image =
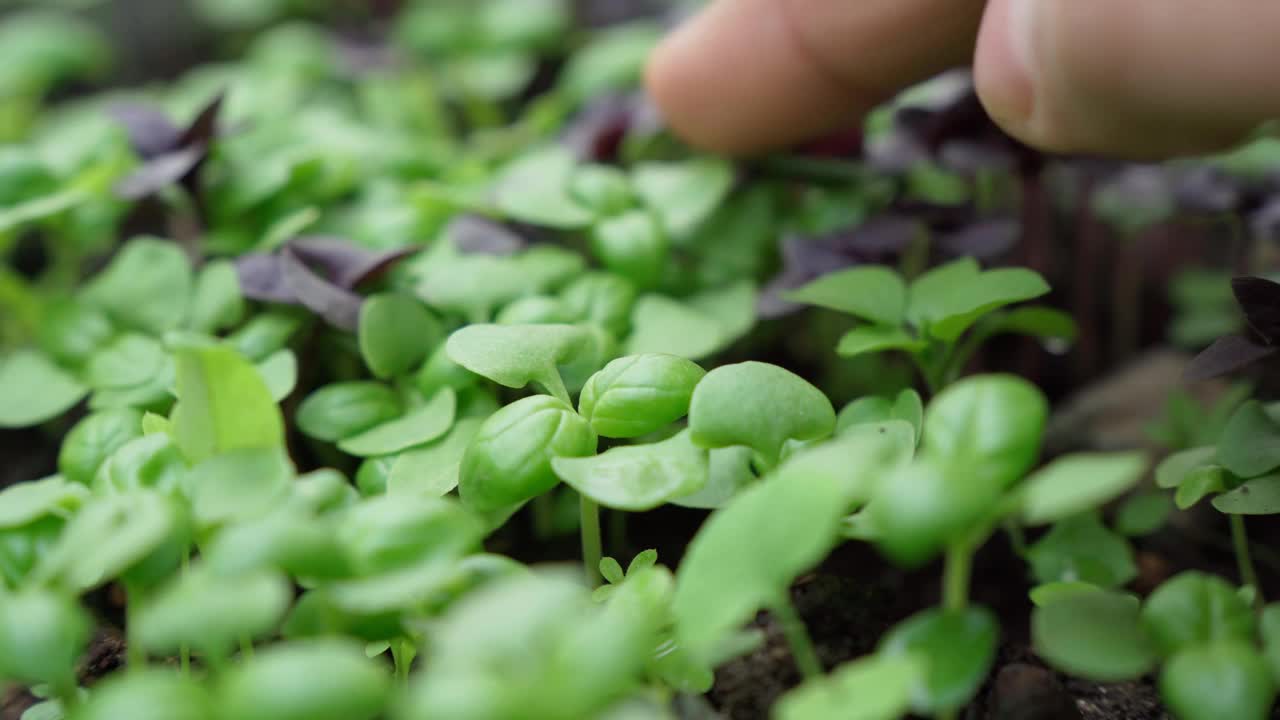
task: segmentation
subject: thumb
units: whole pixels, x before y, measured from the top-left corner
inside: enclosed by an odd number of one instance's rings
[[[846,124],[908,85],[971,60],[984,0],[716,0],[661,44],[648,65],[645,83],[669,124],[688,141],[705,148],[728,153],[756,152],[808,139]]]
[[[1157,157],[1217,150],[1238,140],[1263,121],[1280,116],[1280,43],[1280,3],[1264,0],[1214,0],[1210,2],[1172,2],[1168,0],[989,0],[979,33],[975,62],[976,88],[988,112],[1006,131],[1027,143],[1050,151]]]

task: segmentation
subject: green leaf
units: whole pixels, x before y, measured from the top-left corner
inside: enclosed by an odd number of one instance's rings
[[[1142,625],[1166,655],[1171,655],[1181,650],[1213,643],[1252,642],[1255,624],[1253,614],[1249,606],[1225,580],[1196,571],[1186,571],[1165,582],[1150,595],[1142,612]]]
[[[395,457],[386,480],[386,492],[390,495],[402,495],[422,497],[441,497],[455,489],[459,482],[460,464],[465,451],[479,430],[483,419],[471,417],[458,420],[446,435],[424,446],[408,450]]]
[[[1280,604],[1272,603],[1265,607],[1259,617],[1259,634],[1261,638],[1264,655],[1271,669],[1273,679],[1280,683]]]
[[[318,638],[313,640],[293,641],[262,650],[253,657],[231,668],[219,681],[214,703],[223,716],[246,720],[371,720],[379,715],[387,701],[392,676],[375,662],[365,657],[362,646],[356,641],[334,638]]]
[[[600,560],[599,567],[601,576],[610,584],[618,584],[624,581],[624,574],[621,566],[615,558],[611,557],[605,557]]]
[[[387,293],[371,296],[361,306],[358,328],[358,339],[361,355],[375,377],[385,379],[397,376],[417,367],[444,338],[446,333],[443,325],[420,301],[407,295]]]
[[[42,589],[31,588],[14,594],[5,594],[0,605],[0,676],[28,684],[47,683],[58,686],[75,685],[76,663],[88,641],[93,627],[91,618],[71,597]]]
[[[651,353],[669,354],[693,360],[704,358],[723,348],[729,339],[717,318],[686,303],[663,295],[647,294],[641,296],[634,305],[631,318],[632,332],[624,344],[624,352],[628,355]]]
[[[86,379],[89,385],[95,389],[126,388],[145,384],[159,374],[166,359],[164,348],[158,341],[148,336],[133,333],[120,336],[91,356],[86,368]]]
[[[1140,626],[1138,600],[1130,595],[1103,591],[1077,593],[1059,597],[1033,611],[1032,622],[1033,645],[1037,653],[1055,668],[1071,674],[1102,682],[1113,682],[1137,678],[1152,669],[1157,661],[1154,646]]]
[[[964,467],[937,456],[921,455],[910,463],[887,470],[865,513],[859,515],[862,532],[872,531],[880,549],[896,563],[912,567],[929,560],[946,544],[972,532],[975,523],[991,515],[1001,493],[999,485],[989,476],[976,475]]]
[[[214,260],[205,265],[195,277],[192,299],[186,327],[196,332],[211,333],[232,327],[239,323],[245,314],[246,305],[241,295],[238,277],[233,263],[226,260]]]
[[[599,221],[592,228],[590,238],[592,252],[606,269],[630,280],[643,289],[658,284],[667,266],[668,248],[667,239],[654,216],[646,210],[633,210]]]
[[[1230,472],[1242,478],[1252,478],[1268,472],[1280,466],[1280,424],[1266,413],[1261,403],[1252,399],[1240,406],[1230,418],[1220,439],[1216,458],[1218,462]]]
[[[227,341],[245,356],[255,362],[260,362],[283,348],[292,336],[304,323],[301,315],[281,312],[269,312],[256,315],[235,332],[228,336]]]
[[[799,476],[774,476],[745,490],[723,508],[712,513],[691,542],[678,570],[676,590],[672,602],[678,642],[696,657],[709,660],[717,647],[760,610],[783,600],[792,579],[822,560],[837,541],[839,522],[844,510],[844,489],[826,473]]]
[[[274,353],[258,363],[256,367],[268,389],[274,402],[279,403],[289,396],[295,388],[297,383],[297,359],[292,350],[283,349]]]
[[[978,330],[984,338],[1003,333],[1021,334],[1045,340],[1054,340],[1066,343],[1074,343],[1078,330],[1073,317],[1069,314],[1052,308],[1041,306],[1027,306],[1017,308],[991,317],[991,322],[980,324]]]
[[[1225,470],[1214,461],[1217,451],[1216,447],[1208,446],[1187,449],[1171,454],[1158,464],[1155,471],[1156,485],[1161,488],[1177,488],[1194,475],[1208,474],[1221,475]]]
[[[186,460],[169,435],[165,434],[146,434],[128,441],[103,461],[91,482],[92,490],[99,495],[105,494],[128,493],[138,489],[155,490],[171,495],[181,491],[187,474]]]
[[[198,527],[204,529],[255,517],[274,507],[286,497],[295,474],[287,454],[278,448],[249,448],[218,454],[199,463],[192,468],[186,482],[193,515]]]
[[[401,417],[381,423],[369,429],[340,441],[337,446],[344,452],[361,457],[392,454],[429,442],[444,435],[453,425],[456,415],[457,402],[455,390],[444,388],[435,393],[425,405],[410,410]]]
[[[116,720],[120,718],[135,720],[210,720],[214,715],[208,694],[199,681],[180,675],[176,670],[147,668],[112,674],[95,685],[86,702],[75,711],[74,720]]]
[[[1023,379],[1009,375],[981,375],[963,379],[949,386],[936,396],[926,409],[923,428],[923,449],[948,462],[964,466],[977,477],[1007,488],[1022,478],[1023,474],[1034,465],[1038,456],[1048,412],[1047,401],[1038,388]]]
[[[716,509],[724,506],[743,489],[753,483],[758,479],[752,467],[753,452],[750,448],[738,446],[710,450],[708,455],[708,478],[702,488],[693,493],[672,498],[670,502],[677,506],[705,509]]]
[[[1086,513],[1079,516],[1062,520],[1027,550],[1027,558],[1037,581],[1041,583],[1082,581],[1102,588],[1121,587],[1137,576],[1137,569],[1132,548],[1124,538],[1106,528],[1095,513]]]
[[[784,298],[789,301],[827,308],[850,314],[881,326],[881,334],[886,335],[903,324],[907,301],[907,287],[898,273],[889,268],[880,266],[860,266],[827,274],[798,289],[785,293]]]
[[[191,462],[199,462],[215,454],[241,449],[282,447],[284,442],[284,424],[281,414],[257,368],[236,351],[227,346],[191,344],[176,348],[178,403],[171,416],[176,442]]]
[[[196,566],[176,577],[141,604],[131,617],[131,637],[148,650],[157,654],[171,654],[186,646],[215,657],[226,657],[241,640],[264,638],[273,632],[283,617],[292,599],[292,588],[284,576],[274,572],[266,571],[235,575],[220,575],[203,566]]]
[[[1262,720],[1269,717],[1276,694],[1275,682],[1265,661],[1251,645],[1243,642],[1231,642],[1187,648],[1174,655],[1162,668],[1159,683],[1162,698],[1179,720],[1218,720],[1222,718],[1238,718],[1242,720]]]
[[[653,162],[638,165],[632,171],[632,180],[635,191],[645,205],[660,218],[662,226],[669,237],[680,238],[691,232],[714,212],[729,192],[734,180],[733,168],[726,160],[703,156],[680,162],[659,163]]]
[[[370,381],[350,381],[327,385],[315,391],[302,402],[297,411],[296,420],[299,429],[308,436],[324,441],[335,442],[349,438],[399,416],[402,412],[401,403],[393,389],[388,386]]]
[[[178,567],[179,553],[186,553],[186,529],[178,503],[154,491],[136,490],[127,494],[97,497],[68,522],[56,545],[42,556],[33,576],[36,582],[54,583],[72,592],[83,592],[139,569],[142,573],[141,579],[149,580],[154,573],[166,575]]]
[[[131,409],[119,409],[97,412],[86,417],[74,426],[64,439],[58,457],[58,468],[61,474],[69,480],[87,485],[91,483],[100,466],[114,453],[128,442],[142,435],[142,413]]]
[[[465,503],[483,514],[516,507],[528,500],[551,489],[559,481],[550,464],[555,457],[580,457],[594,454],[598,438],[588,423],[566,403],[550,396],[531,396],[507,405],[485,420],[461,460],[458,494]]]
[[[1213,506],[1222,513],[1237,515],[1268,515],[1280,513],[1280,475],[1271,475],[1252,479],[1229,491],[1216,496],[1212,501]]]
[[[777,464],[784,443],[789,440],[810,441],[829,436],[835,429],[835,414],[830,402],[822,392],[802,378],[778,366],[756,362],[720,366],[708,373],[694,389],[689,414],[689,426],[693,443],[709,449],[744,444],[760,453],[769,465]]]
[[[692,444],[687,430],[659,443],[614,448],[600,455],[577,458],[553,458],[552,467],[561,480],[579,492],[606,507],[635,512],[650,510],[672,498],[695,492],[707,483],[708,461],[707,451]]]
[[[1039,585],[1031,589],[1028,594],[1033,603],[1037,607],[1044,607],[1059,600],[1073,597],[1079,594],[1106,592],[1103,588],[1088,582],[1078,581],[1055,581]]]
[[[918,714],[936,714],[961,707],[972,698],[989,672],[995,657],[999,626],[994,614],[982,607],[971,607],[961,610],[932,609],[917,614],[895,626],[881,641],[878,653],[881,657],[916,659],[922,666],[923,671],[914,675],[911,693],[911,706]]]
[[[0,428],[16,428],[37,425],[57,417],[78,403],[87,394],[87,389],[43,354],[34,350],[20,350],[0,358]]]
[[[1060,458],[1028,477],[1022,488],[1022,514],[1024,522],[1031,526],[1054,522],[1086,510],[1098,507],[1123,493],[1141,478],[1147,466],[1147,458],[1140,452],[1122,453],[1079,453]]]
[[[41,480],[13,484],[0,492],[0,528],[14,528],[23,526],[47,515],[66,518],[74,514],[90,495],[82,485],[70,482],[60,476],[52,476]]]
[[[570,325],[509,325],[473,324],[454,332],[447,341],[446,350],[453,361],[475,373],[507,387],[521,388],[533,382],[561,400],[568,401],[568,394],[558,367],[567,365],[593,349],[595,339],[586,327]]]
[[[688,411],[693,390],[706,373],[696,364],[680,357],[655,353],[626,356],[612,361],[588,380],[580,395],[579,412],[600,436],[617,438],[637,437],[654,432],[684,416]]]
[[[38,331],[39,345],[57,361],[75,367],[82,365],[92,353],[107,343],[115,331],[105,313],[100,309],[79,301],[50,302],[44,313]]]
[[[583,274],[562,290],[560,296],[561,305],[571,321],[598,325],[620,338],[626,336],[630,328],[631,312],[637,296],[637,289],[631,281],[612,273],[590,272]]]
[[[637,86],[647,59],[662,35],[660,28],[649,22],[635,21],[608,27],[592,33],[586,45],[571,55],[567,64],[560,76],[557,92],[576,104],[617,90],[622,90]]]
[[[1174,506],[1167,493],[1153,491],[1136,494],[1125,500],[1118,510],[1115,519],[1115,526],[1117,531],[1127,536],[1138,537],[1151,534],[1163,527]]]
[[[900,350],[910,353],[918,353],[926,348],[927,343],[914,337],[908,332],[900,328],[891,328],[867,325],[853,329],[842,336],[836,349],[837,354],[843,357],[854,357],[865,354],[895,350]]]
[[[575,160],[567,149],[555,146],[536,149],[523,155],[507,166],[500,172],[493,191],[493,199],[496,207],[509,218],[527,223],[567,230],[580,229],[592,220],[592,212],[574,199],[570,192],[570,182],[575,170]]]
[[[1010,268],[982,271],[972,258],[963,258],[931,270],[913,281],[908,290],[907,319],[916,327],[945,342],[953,342],[980,317],[1005,305],[1036,298],[1049,292],[1049,286],[1038,273],[1024,268]]]
[[[126,244],[102,273],[86,286],[83,297],[102,308],[117,322],[125,326],[153,335],[177,328],[186,319],[193,281],[190,265],[181,248],[176,244],[152,238],[138,238]]]
[[[875,395],[865,396],[850,402],[837,414],[837,433],[842,433],[858,425],[893,420],[902,420],[912,425],[915,430],[917,444],[922,430],[924,409],[919,393],[909,387],[900,391],[895,398]]]
[[[475,517],[466,511],[453,499],[421,497],[382,496],[364,500],[346,510],[340,518],[338,538],[358,575],[366,576],[408,566],[435,557],[452,557],[472,548],[481,538],[483,529]]]
[[[809,680],[781,697],[775,709],[778,720],[827,720],[838,717],[862,720],[897,720],[910,709],[912,689],[921,670],[917,661],[910,657],[889,657],[876,655],[843,664],[824,677]]]
[[[1206,496],[1219,493],[1226,489],[1228,477],[1220,466],[1203,466],[1192,471],[1177,488],[1174,497],[1176,506],[1181,510],[1185,510],[1193,506]]]

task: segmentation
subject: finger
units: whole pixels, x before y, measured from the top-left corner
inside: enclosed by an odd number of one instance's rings
[[[673,130],[695,145],[720,152],[741,153],[764,150],[809,139],[851,121],[906,86],[971,60],[983,0],[718,0],[661,44],[651,60],[645,77],[648,88]]]
[[[1211,2],[1172,2],[1168,0],[990,0],[981,28],[975,60],[976,87],[987,110],[1004,129],[1025,142],[1051,151],[1100,153],[1136,157],[1157,157],[1217,150],[1236,141],[1264,120],[1280,115],[1280,42],[1280,4],[1266,0],[1215,0]]]

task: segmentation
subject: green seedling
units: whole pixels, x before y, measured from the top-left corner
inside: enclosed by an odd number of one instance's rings
[[[790,300],[850,314],[864,322],[841,338],[836,352],[845,357],[889,351],[902,351],[912,359],[926,384],[935,392],[958,377],[974,352],[987,338],[1000,333],[1024,334],[1044,339],[1071,342],[1076,334],[1073,320],[1062,312],[1039,306],[1027,306],[1005,311],[1004,307],[1048,294],[1050,287],[1036,272],[1019,268],[982,271],[974,260],[966,258],[935,268],[909,282],[892,269],[879,266],[859,267],[830,274],[786,295]]]

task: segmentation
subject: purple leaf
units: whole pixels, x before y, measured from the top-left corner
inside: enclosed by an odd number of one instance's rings
[[[183,131],[175,125],[165,113],[153,107],[139,103],[121,103],[108,109],[107,113],[125,128],[130,144],[138,155],[147,161],[178,146]]]
[[[1241,335],[1229,335],[1220,338],[1194,358],[1188,366],[1185,372],[1186,379],[1192,381],[1206,380],[1226,374],[1245,367],[1277,352],[1280,348],[1261,344]]]
[[[608,95],[593,100],[569,122],[560,137],[561,143],[570,149],[580,161],[606,162],[615,159],[624,138],[644,117],[645,100],[641,95]]]
[[[1231,282],[1233,293],[1238,304],[1244,313],[1246,321],[1251,330],[1267,344],[1280,344],[1280,284],[1258,277],[1235,277]]]
[[[286,287],[302,305],[318,315],[337,328],[349,331],[356,331],[363,298],[350,290],[335,285],[319,275],[308,267],[291,246],[287,245],[280,251],[281,274]]]
[[[297,304],[298,299],[284,281],[282,261],[279,256],[274,254],[249,254],[238,257],[234,262],[242,294],[248,299],[266,302]]]
[[[408,247],[385,251],[374,251],[338,238],[317,236],[295,238],[286,245],[300,260],[320,270],[322,277],[337,287],[349,290],[383,272],[400,260],[419,251],[419,247]]]
[[[206,148],[215,138],[217,132],[218,116],[225,97],[225,91],[217,94],[199,111],[191,123],[185,130],[179,140],[179,145],[186,146],[198,145]]]
[[[463,214],[451,221],[445,230],[445,234],[460,252],[468,254],[510,255],[526,247],[528,243],[523,237],[504,224],[474,214]]]
[[[957,256],[970,256],[980,259],[986,260],[998,257],[1006,253],[1016,244],[1021,232],[1021,223],[1015,218],[998,218],[979,221],[968,225],[957,231],[941,235],[938,240],[939,247],[947,254]]]
[[[114,189],[116,196],[125,200],[137,200],[155,193],[171,185],[183,182],[197,170],[206,156],[207,150],[203,143],[164,153],[147,160],[132,172],[117,183]]]

